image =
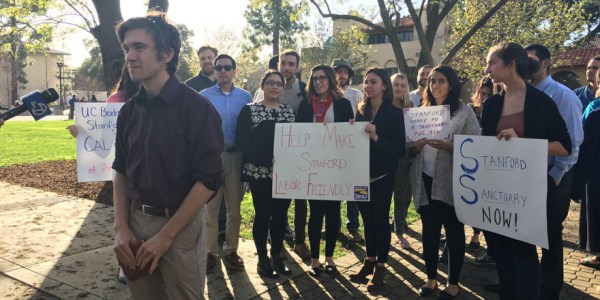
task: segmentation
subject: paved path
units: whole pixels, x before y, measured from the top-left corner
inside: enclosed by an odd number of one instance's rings
[[[86,200],[13,185],[0,181],[0,281],[0,299],[130,299],[126,286],[115,282],[116,263],[112,250],[112,207]],[[324,274],[318,281],[303,272],[308,266],[293,253],[287,260],[293,272],[292,276],[273,280],[260,278],[256,272],[256,254],[253,241],[243,240],[240,244],[240,254],[246,262],[246,272],[229,271],[222,263],[208,276],[206,296],[210,299],[418,299],[417,289],[424,283],[424,266],[420,256],[420,221],[410,226],[409,236],[414,248],[409,251],[392,248],[386,279],[387,287],[378,294],[370,294],[363,285],[357,285],[348,281],[348,274],[360,269],[359,257],[365,257],[362,249],[336,260],[343,275],[333,278]],[[600,299],[600,271],[579,266],[577,260],[586,254],[574,249],[577,238],[577,206],[573,204],[565,227],[565,282],[561,299]],[[483,284],[493,282],[496,277],[494,268],[474,266],[465,262],[462,273],[461,283],[463,290],[459,299],[498,299],[497,295],[482,290]],[[445,266],[439,268],[441,284],[445,276]]]

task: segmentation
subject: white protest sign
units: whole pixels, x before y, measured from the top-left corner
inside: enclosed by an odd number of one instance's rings
[[[313,199],[311,200],[370,201],[369,180],[369,136],[364,130],[368,122],[357,122],[353,125],[345,123],[330,123],[326,125],[319,123],[284,123],[276,124],[274,148],[274,164],[272,194],[274,198]]]
[[[74,115],[79,133],[76,138],[77,152],[77,173],[79,182],[98,181],[111,181],[113,172],[112,165],[115,154],[114,146],[115,142],[117,117],[123,103],[87,103],[75,102]]]
[[[433,139],[452,140],[452,129],[450,125],[450,107],[447,105],[438,105],[436,106],[405,108],[403,109],[406,135],[406,142],[411,142],[416,141],[422,138]]]
[[[513,138],[508,141],[499,140],[495,137],[454,135],[453,182],[454,203],[458,219],[466,224],[548,249],[547,223],[546,219],[547,169],[548,141],[539,139]]]

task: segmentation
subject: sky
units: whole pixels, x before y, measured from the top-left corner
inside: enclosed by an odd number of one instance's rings
[[[221,27],[230,28],[241,33],[246,24],[243,16],[250,0],[220,0],[216,1],[184,0],[170,0],[168,16],[174,23],[184,24],[195,33],[192,43],[197,48],[205,43],[205,37]],[[64,40],[58,40],[53,47],[71,53],[71,55],[64,58],[68,66],[75,67],[79,66],[88,55],[88,51],[84,45],[84,39],[92,38],[90,33],[80,30],[68,35]],[[121,11],[124,19],[144,15],[146,11],[147,0],[121,0]],[[328,0],[333,11],[339,13],[345,13],[352,9],[359,9],[369,4],[376,5],[376,0]],[[311,3],[311,18],[315,19],[320,17]]]

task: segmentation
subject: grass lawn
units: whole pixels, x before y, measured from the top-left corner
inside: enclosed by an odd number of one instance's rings
[[[7,121],[0,130],[0,166],[47,161],[68,160],[76,158],[75,147],[75,141],[65,128],[69,125],[74,124],[74,121],[41,121],[37,122],[29,121]]]
[[[66,160],[75,159],[75,139],[71,137],[65,127],[75,123],[71,121],[42,121],[38,122],[16,121],[8,121],[0,130],[0,167],[14,164],[33,163],[45,161]],[[252,224],[254,216],[254,211],[251,194],[246,192],[241,208],[242,217],[241,236],[247,239],[252,239]],[[335,257],[339,257],[349,253],[351,248],[359,246],[348,242],[345,224],[346,220],[346,203],[342,202],[341,213],[342,217],[342,232],[336,248]],[[411,203],[407,220],[409,224],[419,219]],[[294,203],[292,200],[288,214],[289,223],[293,226]],[[390,223],[393,210],[393,200],[390,212]],[[325,248],[324,241],[321,246],[322,253]],[[288,241],[291,247],[292,241]],[[308,237],[306,243],[308,244]]]

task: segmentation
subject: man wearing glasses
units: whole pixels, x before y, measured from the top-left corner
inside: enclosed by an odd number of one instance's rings
[[[240,207],[244,192],[243,185],[240,181],[242,154],[237,148],[235,142],[236,138],[235,134],[237,121],[240,112],[245,105],[252,102],[252,98],[250,92],[234,86],[233,79],[236,74],[236,62],[232,57],[226,54],[221,54],[214,59],[214,67],[217,77],[217,84],[201,91],[200,94],[208,98],[221,117],[225,148],[221,156],[224,170],[224,183],[218,191],[214,200],[207,204],[207,260],[207,273],[215,267],[219,255],[218,238],[218,220],[221,203],[224,199],[227,213],[225,241],[223,245],[223,256],[228,263],[229,267],[233,269],[244,269],[243,259],[237,254],[241,221]]]

